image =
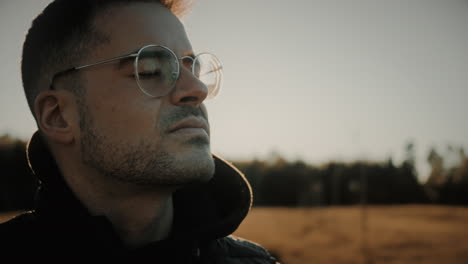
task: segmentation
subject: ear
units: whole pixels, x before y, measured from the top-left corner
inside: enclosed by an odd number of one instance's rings
[[[72,113],[73,109],[72,99],[65,90],[57,91],[47,90],[42,92],[36,97],[34,107],[36,117],[39,128],[46,137],[52,142],[63,144],[70,144],[74,142],[75,137],[73,129],[74,122]]]

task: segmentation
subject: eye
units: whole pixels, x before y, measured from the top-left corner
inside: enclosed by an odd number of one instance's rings
[[[161,77],[162,75],[162,66],[160,61],[155,59],[146,58],[140,61],[139,60],[138,69],[138,74],[140,78],[150,78]]]
[[[139,72],[154,72],[160,69],[161,68],[161,64],[159,60],[158,60],[146,58],[144,59],[139,61]]]
[[[154,78],[161,78],[162,74],[161,71],[157,71],[153,72],[140,72],[138,73],[139,77],[139,78],[143,79]]]

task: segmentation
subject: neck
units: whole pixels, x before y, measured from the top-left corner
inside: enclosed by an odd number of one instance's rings
[[[92,215],[103,215],[108,218],[124,244],[129,248],[135,248],[146,244],[150,242],[162,240],[168,237],[172,228],[173,218],[173,202],[172,197],[173,189],[168,190],[160,188],[138,186],[128,183],[121,182],[117,180],[107,178],[92,171],[83,172],[82,168],[71,168],[68,165],[68,170],[62,172],[63,177],[75,195],[84,205]]]
[[[118,201],[113,206],[108,208],[104,213],[112,223],[115,229],[126,246],[130,248],[138,247],[153,241],[157,241],[162,240],[168,237],[172,227],[173,217],[173,206],[172,195],[160,197],[137,197],[134,199],[130,199]]]

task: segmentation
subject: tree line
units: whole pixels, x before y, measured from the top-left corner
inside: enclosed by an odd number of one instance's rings
[[[459,149],[459,164],[449,168],[444,168],[444,157],[434,149],[429,152],[427,160],[433,169],[426,183],[420,183],[417,178],[414,166],[414,145],[410,143],[406,147],[407,158],[400,164],[395,164],[391,159],[380,162],[370,162],[358,161],[350,163],[332,162],[318,166],[301,161],[287,161],[279,155],[272,159],[232,162],[244,173],[251,184],[254,194],[254,206],[311,206],[350,205],[362,203],[373,204],[391,204],[430,203],[460,205],[468,205],[468,159],[465,155],[463,149]],[[26,142],[5,135],[0,137],[0,164],[2,171],[0,178],[0,211],[32,209],[34,201],[34,196],[38,183],[28,166],[25,152]]]
[[[444,157],[433,148],[428,153],[427,160],[432,169],[427,181],[422,183],[418,181],[414,163],[416,159],[413,143],[408,143],[405,148],[407,158],[400,164],[396,164],[390,159],[380,162],[374,162],[358,161],[349,163],[337,162],[331,162],[318,166],[311,165],[301,161],[288,162],[279,155],[267,161],[263,160],[255,160],[235,163],[245,174],[249,180],[254,191],[254,204],[262,206],[312,206],[349,205],[362,203],[387,205],[392,204],[426,203],[452,205],[468,205],[468,158],[465,154],[463,148],[455,148],[448,145],[449,153],[458,155],[456,164],[448,167],[444,162]]]

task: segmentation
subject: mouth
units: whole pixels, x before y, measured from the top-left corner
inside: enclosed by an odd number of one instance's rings
[[[200,133],[204,134],[209,135],[209,129],[208,124],[205,120],[198,118],[194,117],[190,117],[178,122],[169,129],[168,132],[172,134],[173,133],[182,133],[195,134]]]

